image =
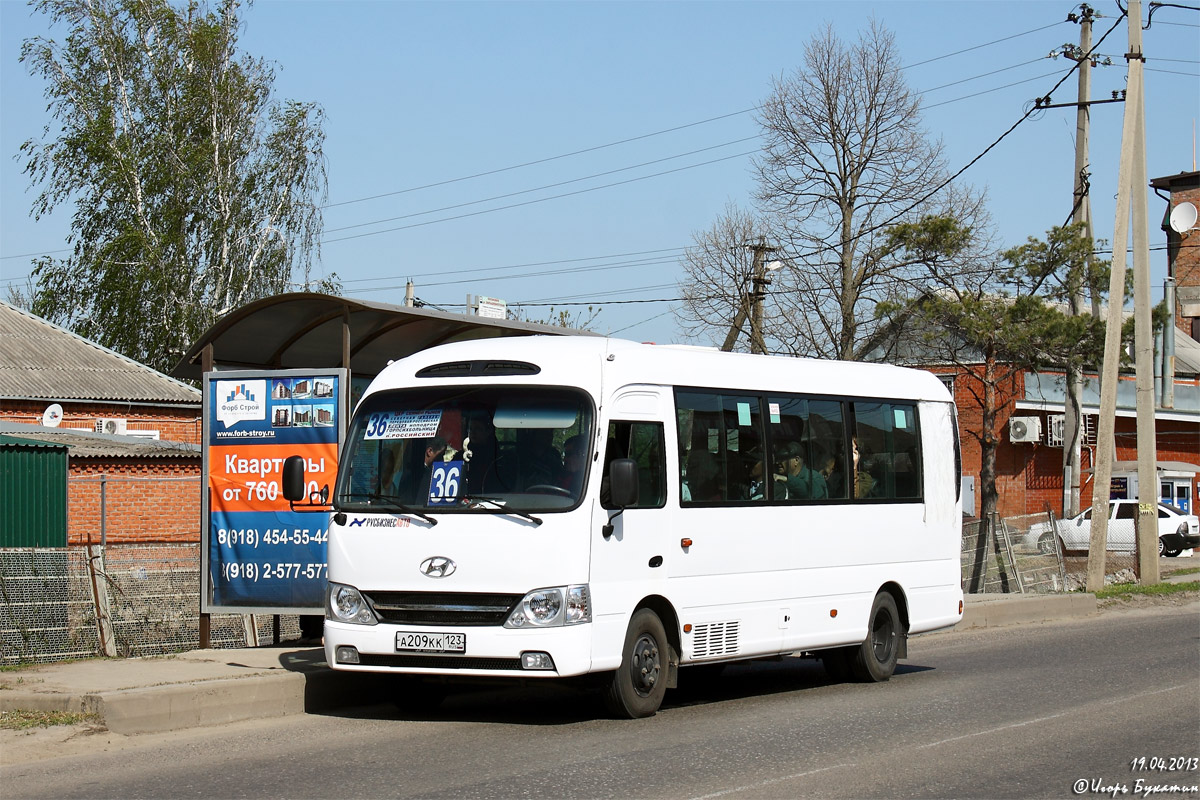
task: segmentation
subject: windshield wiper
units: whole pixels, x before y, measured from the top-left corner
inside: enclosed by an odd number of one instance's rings
[[[375,501],[379,500],[386,501],[385,505],[377,507],[381,510],[397,511],[418,517],[434,526],[438,523],[437,519],[430,516],[401,502],[401,498],[395,496],[376,493],[353,493],[351,494],[343,494],[338,498],[342,500],[350,498],[365,498],[369,501]]]
[[[499,498],[479,496],[468,496],[462,498],[462,502],[469,506],[473,506],[477,504],[490,504],[494,509],[504,513],[518,516],[533,522],[539,526],[543,523],[542,519],[522,510],[514,508],[508,505],[507,502]]]

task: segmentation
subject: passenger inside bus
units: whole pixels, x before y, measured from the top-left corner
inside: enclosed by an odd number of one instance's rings
[[[777,463],[775,479],[786,483],[789,499],[824,499],[828,497],[828,491],[823,475],[806,465],[803,449],[798,443],[790,441],[784,443],[777,451],[779,459]]]
[[[412,453],[420,454],[420,466],[405,471],[397,495],[401,502],[410,505],[427,505],[434,462],[442,459],[447,448],[447,442],[438,435],[425,440],[423,449],[411,448]]]
[[[570,491],[573,496],[578,497],[581,491],[587,463],[586,449],[587,443],[586,437],[582,435],[576,435],[569,438],[564,442],[563,465],[562,471],[555,484],[561,488]]]

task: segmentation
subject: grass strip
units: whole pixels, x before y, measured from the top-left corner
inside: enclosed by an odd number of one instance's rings
[[[1146,585],[1129,583],[1107,586],[1095,592],[1096,599],[1107,599],[1127,597],[1137,595],[1163,596],[1189,592],[1200,591],[1200,580],[1180,583],[1161,583]]]
[[[16,710],[14,711],[0,711],[0,729],[15,730],[21,730],[39,727],[46,727],[75,724],[89,722],[101,722],[98,714],[90,713],[55,711],[38,711]]]

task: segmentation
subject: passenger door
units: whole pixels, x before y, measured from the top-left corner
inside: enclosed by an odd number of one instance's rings
[[[591,526],[593,599],[597,615],[619,614],[627,616],[643,597],[665,592],[666,571],[663,567],[673,528],[669,514],[665,513],[667,460],[662,397],[655,387],[638,388],[622,391],[612,404],[596,454],[593,479],[600,482],[599,498],[594,506]],[[608,466],[617,458],[631,458],[638,464],[639,499],[636,505],[620,511],[610,502]]]

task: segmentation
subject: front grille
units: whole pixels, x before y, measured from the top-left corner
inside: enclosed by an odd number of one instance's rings
[[[426,592],[371,592],[366,594],[367,599],[382,622],[397,624],[464,626],[501,626],[524,595],[510,594]]]
[[[501,670],[521,670],[520,658],[496,658],[424,655],[389,655],[360,653],[360,662],[361,666],[403,668]]]

